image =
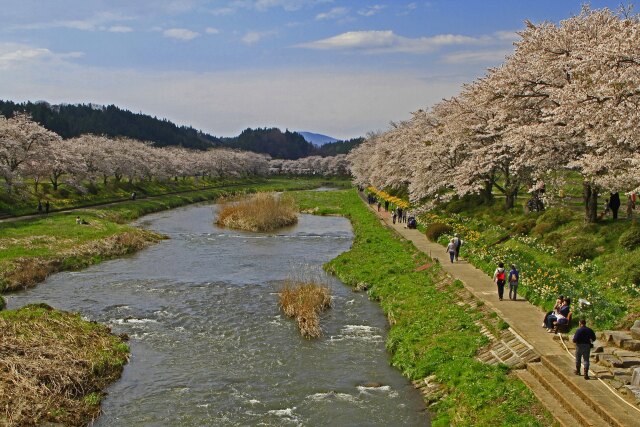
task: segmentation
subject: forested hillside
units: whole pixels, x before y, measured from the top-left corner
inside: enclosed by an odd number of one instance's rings
[[[9,117],[16,111],[26,112],[38,123],[66,139],[89,133],[111,137],[123,136],[143,141],[152,141],[156,147],[177,146],[203,150],[214,147],[225,147],[267,154],[274,158],[285,159],[295,159],[313,155],[330,156],[347,153],[361,139],[353,139],[349,141],[326,144],[322,147],[317,147],[306,141],[299,133],[272,128],[246,129],[238,137],[221,138],[205,133],[191,127],[177,125],[167,120],[122,109],[114,105],[104,106],[89,104],[76,104],[52,105],[46,102],[35,102],[18,103],[0,100],[0,114]]]

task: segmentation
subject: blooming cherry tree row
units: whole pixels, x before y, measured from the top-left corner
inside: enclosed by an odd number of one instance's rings
[[[156,148],[149,143],[126,138],[112,138],[89,134],[66,140],[47,130],[22,113],[9,118],[0,116],[0,175],[9,191],[13,191],[15,184],[25,179],[33,180],[36,192],[41,181],[48,180],[56,191],[63,178],[65,183],[79,186],[82,181],[94,182],[99,180],[105,184],[109,181],[162,180],[184,178],[190,176],[212,177],[239,177],[249,175],[266,175],[269,170],[269,157],[251,152],[222,149],[199,151],[173,147],[169,148]]]
[[[527,22],[513,53],[501,66],[489,70],[486,76],[464,86],[459,95],[441,102],[426,111],[416,111],[407,122],[395,123],[384,133],[369,136],[365,142],[350,153],[351,170],[358,184],[387,188],[407,187],[413,201],[482,192],[489,197],[494,189],[505,194],[507,207],[512,207],[523,186],[534,187],[557,171],[570,170],[578,172],[583,178],[586,219],[595,222],[598,193],[638,190],[640,183],[640,18],[629,11],[592,10],[585,6],[579,15],[556,24],[546,23],[537,25]]]

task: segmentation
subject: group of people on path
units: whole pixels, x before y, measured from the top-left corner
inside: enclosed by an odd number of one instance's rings
[[[449,244],[448,244],[445,252],[449,254],[451,263],[455,261],[457,262],[459,258],[459,254],[463,241],[456,232],[453,238],[451,238]]]
[[[43,204],[41,200],[38,201],[37,209],[37,213],[40,214],[44,213],[48,214],[50,210],[50,202],[48,201],[47,200],[43,206]]]
[[[494,272],[493,279],[497,286],[499,300],[503,301],[504,291],[507,280],[509,284],[509,300],[517,300],[517,292],[519,281],[519,272],[515,265],[516,264],[511,264],[511,270],[507,273],[503,262],[499,262],[498,266]]]
[[[392,215],[393,224],[396,224],[396,220],[399,223],[406,223],[407,221],[407,211],[405,208],[404,211],[401,207],[397,207],[397,208],[393,210]]]

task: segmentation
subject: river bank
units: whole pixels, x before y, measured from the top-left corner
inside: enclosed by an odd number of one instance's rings
[[[34,286],[51,274],[60,271],[78,270],[105,260],[135,252],[161,240],[162,236],[127,225],[127,223],[147,214],[230,195],[263,191],[278,191],[315,188],[327,182],[323,179],[306,178],[302,179],[272,179],[256,181],[248,180],[244,186],[236,182],[225,187],[155,197],[144,200],[126,201],[94,208],[44,215],[19,221],[0,222],[0,293]],[[88,224],[76,224],[76,217],[80,217]]]
[[[5,310],[0,312],[1,333],[0,360],[4,367],[0,385],[0,407],[4,408],[7,425],[35,425],[42,422],[60,422],[66,425],[85,425],[99,413],[104,388],[118,378],[128,357],[128,349],[122,339],[109,333],[109,329],[84,320],[80,316],[42,306],[17,310]],[[241,192],[274,191],[318,187],[327,180],[307,179],[292,180],[275,179],[248,182],[244,187],[238,185],[156,197],[61,213],[55,213],[22,220],[0,223],[0,291],[13,291],[34,286],[55,272],[79,270],[106,260],[135,252],[156,243],[164,238],[161,234],[127,225],[131,221],[143,215]],[[54,360],[56,363],[37,364],[39,359]],[[77,224],[76,219],[79,215],[87,224]],[[4,300],[0,294],[0,311],[4,306]],[[12,378],[12,374],[19,374],[21,379]],[[14,387],[17,381],[25,387]],[[39,331],[35,336],[31,331]]]
[[[490,366],[475,359],[476,352],[487,344],[488,340],[480,331],[478,322],[490,324],[495,315],[482,309],[480,304],[476,307],[457,304],[462,285],[443,274],[441,268],[407,241],[401,239],[390,230],[384,227],[362,202],[354,190],[318,194],[294,193],[302,209],[330,214],[340,214],[351,220],[356,236],[351,250],[340,255],[324,267],[356,290],[367,290],[370,297],[380,302],[390,326],[386,347],[391,354],[391,364],[412,380],[428,379],[437,385],[427,398],[433,415],[432,426],[456,425],[552,425],[552,419],[526,386],[505,366]]]
[[[385,346],[386,320],[379,306],[363,293],[355,294],[339,280],[322,272],[322,265],[350,248],[354,236],[348,219],[301,214],[297,225],[271,233],[254,233],[219,227],[213,223],[220,206],[206,203],[150,214],[135,222],[142,227],[171,237],[133,255],[104,262],[78,272],[64,272],[50,276],[43,285],[10,294],[7,303],[11,309],[39,301],[77,313],[130,336],[131,359],[120,378],[107,389],[108,395],[101,403],[103,412],[93,426],[204,425],[310,425],[429,426],[422,397],[399,371],[390,366]],[[323,276],[332,291],[332,308],[322,315],[323,336],[316,340],[302,339],[293,320],[286,318],[278,307],[278,292],[292,273],[304,270]]]

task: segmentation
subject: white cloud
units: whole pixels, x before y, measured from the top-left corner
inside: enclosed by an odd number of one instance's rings
[[[448,54],[444,56],[443,61],[450,64],[466,64],[470,63],[485,64],[496,64],[504,62],[505,57],[513,53],[514,49],[501,49],[499,50],[475,51],[467,51]]]
[[[325,20],[336,19],[344,17],[349,11],[350,10],[344,7],[336,7],[326,12],[317,14],[315,18],[317,20]]]
[[[83,56],[82,52],[55,53],[48,49],[31,46],[27,45],[11,43],[0,43],[0,70],[4,70],[33,63],[44,60],[63,60],[69,58],[77,58]]]
[[[262,32],[254,31],[248,31],[241,39],[245,44],[249,45],[254,44],[266,37],[276,34],[276,32],[274,31],[266,31]]]
[[[367,17],[373,16],[385,8],[387,6],[381,5],[373,5],[358,11],[358,14]]]
[[[430,37],[410,38],[399,36],[390,31],[355,31],[345,33],[329,38],[302,44],[295,46],[297,47],[321,50],[354,50],[369,53],[408,53],[419,54],[432,52],[440,47],[450,45],[481,44],[490,40],[486,37],[476,38],[462,35],[444,34]]]
[[[220,30],[216,28],[211,27],[207,27],[205,30],[205,33],[208,34],[219,34],[220,32]]]
[[[256,69],[241,71],[195,73],[91,67],[73,63],[66,60],[50,61],[46,56],[49,52],[35,52],[29,62],[15,63],[13,67],[0,70],[0,91],[5,99],[21,101],[42,99],[51,102],[114,104],[127,109],[166,118],[178,124],[187,125],[221,136],[236,135],[247,127],[270,126],[294,129],[313,129],[342,139],[363,135],[368,131],[386,128],[389,120],[407,120],[410,111],[425,108],[443,98],[459,93],[460,77],[434,80],[416,72],[402,71],[381,71],[327,67],[321,68]],[[278,108],[273,108],[274,99],[278,99]]]
[[[163,31],[163,35],[166,37],[186,41],[191,40],[199,36],[199,33],[187,29],[177,28],[172,28]]]
[[[113,26],[109,27],[107,31],[111,32],[120,33],[126,33],[131,32],[134,30],[130,27],[126,26],[116,25],[117,26]]]
[[[41,30],[59,28],[63,28],[87,31],[107,31],[113,26],[108,25],[112,23],[131,20],[132,18],[121,14],[108,12],[100,12],[86,19],[74,20],[58,20],[54,21],[19,25],[9,27],[10,30]]]

